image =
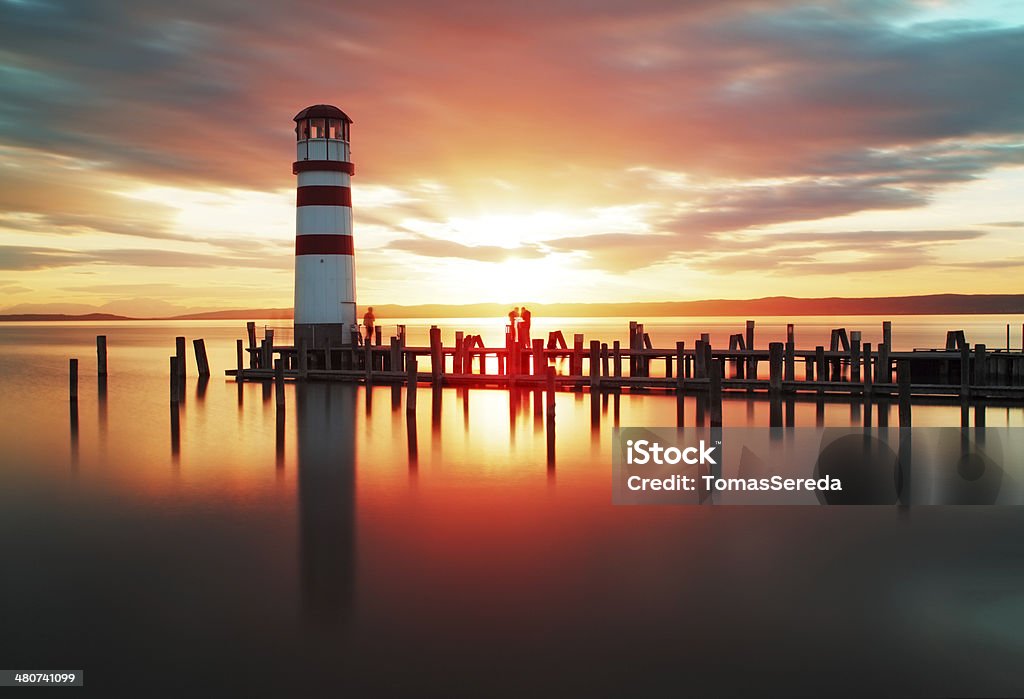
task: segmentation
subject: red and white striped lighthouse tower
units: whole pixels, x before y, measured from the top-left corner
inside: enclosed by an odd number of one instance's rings
[[[320,104],[305,108],[296,115],[297,156],[292,173],[297,175],[294,322],[295,342],[304,337],[307,347],[350,344],[352,330],[356,328],[355,280],[350,179],[355,172],[350,157],[350,118],[336,106]]]

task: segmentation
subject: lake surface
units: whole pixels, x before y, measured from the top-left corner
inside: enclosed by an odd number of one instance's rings
[[[85,670],[85,694],[233,696],[525,696],[771,693],[810,696],[883,694],[1009,696],[1024,694],[1024,536],[1024,509],[1013,507],[624,507],[611,505],[611,434],[615,425],[675,425],[675,398],[647,393],[603,401],[595,428],[588,394],[559,393],[554,458],[549,462],[544,421],[535,417],[530,396],[499,391],[419,390],[416,417],[407,417],[404,391],[333,384],[288,385],[283,423],[265,386],[226,381],[243,321],[0,324],[0,666],[11,669]],[[893,317],[895,349],[943,346],[946,329],[965,329],[968,341],[1003,348],[1009,322],[1020,345],[1020,317]],[[175,435],[168,400],[167,362],[177,335],[206,338],[214,377],[202,386],[191,372]],[[743,319],[649,319],[645,326],[657,346],[710,331],[715,345],[743,329]],[[861,329],[869,343],[880,340],[882,318],[797,319],[797,345],[827,344],[831,327]],[[534,335],[558,328],[609,341],[626,339],[628,319],[536,319]],[[856,405],[808,400],[792,407],[796,425],[860,425]],[[407,320],[411,342],[425,342],[428,325],[480,333],[489,344],[502,343],[504,319]],[[725,425],[768,425],[769,402],[725,397]],[[925,405],[914,408],[915,425],[960,426],[959,406]],[[67,358],[81,360],[81,389],[75,421],[67,397]],[[110,372],[105,387],[95,377],[95,334],[108,335]],[[1021,408],[988,407],[988,426],[1024,427]],[[784,338],[786,319],[758,319],[757,345]]]

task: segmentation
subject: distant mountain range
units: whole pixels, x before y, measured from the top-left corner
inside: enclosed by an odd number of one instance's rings
[[[1024,294],[973,295],[939,294],[934,295],[864,298],[813,298],[771,297],[741,300],[718,299],[712,300],[660,302],[529,304],[534,315],[579,317],[630,316],[636,318],[674,316],[752,316],[913,315],[1024,314]],[[105,313],[68,314],[58,313],[37,313],[0,315],[0,321],[110,321],[133,320],[219,320],[292,319],[292,309],[288,308],[238,309],[195,313],[157,318],[141,318]],[[482,303],[463,305],[433,304],[409,306],[382,304],[373,306],[379,318],[504,317],[512,307],[502,304]]]

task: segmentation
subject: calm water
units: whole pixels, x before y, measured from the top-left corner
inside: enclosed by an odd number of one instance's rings
[[[421,386],[416,417],[407,420],[403,392],[338,385],[288,386],[285,420],[279,425],[271,392],[225,380],[244,322],[0,325],[0,666],[13,669],[84,669],[87,694],[238,696],[607,695],[677,693],[1004,695],[1024,694],[1024,541],[1020,508],[819,508],[613,507],[611,503],[611,429],[616,425],[671,425],[676,419],[674,398],[640,394],[602,403],[600,425],[592,427],[589,395],[559,394],[554,462],[549,467],[545,432],[527,395],[511,401],[508,392],[443,390],[438,399]],[[969,341],[1005,347],[1005,325],[1013,322],[1019,347],[1020,318],[893,318],[896,348],[942,346],[946,329],[965,329]],[[206,338],[215,377],[202,387],[191,374],[175,437],[167,397],[167,359],[180,335]],[[715,345],[742,329],[744,319],[663,319],[646,325],[657,345],[711,331]],[[864,341],[878,342],[881,318],[798,321],[798,344],[827,344],[830,327],[864,330]],[[796,424],[860,424],[855,405],[807,401],[794,405]],[[610,340],[626,338],[626,319],[551,320],[550,325]],[[725,424],[768,424],[768,402],[725,399]],[[437,320],[449,336],[456,327],[500,343],[503,322]],[[960,425],[957,406],[915,406],[915,424]],[[76,425],[67,398],[67,357],[80,357],[82,378]],[[108,334],[110,375],[104,392],[95,378],[95,334]],[[988,408],[988,425],[1024,426],[1021,408]],[[784,337],[786,319],[758,319],[758,345]],[[412,342],[425,341],[429,321],[408,321]]]

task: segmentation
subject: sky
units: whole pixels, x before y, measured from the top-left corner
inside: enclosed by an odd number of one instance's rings
[[[294,263],[294,114],[309,104],[334,103],[351,116],[357,299],[362,304],[580,302],[1024,292],[1024,1],[846,0],[817,3],[745,0],[549,0],[545,3],[387,0],[216,1],[0,0],[0,312],[104,311],[141,315],[230,308],[291,307]]]

